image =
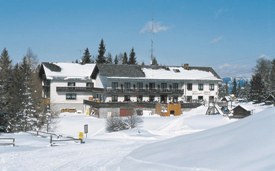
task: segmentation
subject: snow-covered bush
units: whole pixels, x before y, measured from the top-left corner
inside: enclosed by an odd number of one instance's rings
[[[120,117],[114,116],[110,117],[107,117],[106,122],[106,129],[108,132],[112,132],[122,130],[128,129],[129,127],[127,123]]]
[[[134,128],[138,126],[138,124],[143,122],[144,121],[140,118],[142,117],[140,117],[135,114],[130,116],[126,119],[126,123],[129,125],[130,128]]]
[[[143,122],[142,119],[135,114],[130,116],[129,116],[125,118],[120,117],[116,116],[108,117],[106,120],[106,130],[109,132],[111,132],[123,130],[137,127],[139,123]]]

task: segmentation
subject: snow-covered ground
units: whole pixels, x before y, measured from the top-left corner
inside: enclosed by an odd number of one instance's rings
[[[50,138],[38,137],[28,133],[2,134],[0,137],[12,137],[16,138],[16,146],[0,146],[0,171],[35,170],[43,171],[54,170],[96,170],[101,171],[126,170],[182,170],[186,171],[199,170],[266,170],[275,170],[275,129],[274,125],[275,121],[275,108],[271,106],[253,105],[249,103],[240,104],[247,109],[253,110],[253,115],[241,120],[229,119],[220,115],[214,115],[210,116],[205,114],[207,108],[203,106],[189,111],[178,117],[159,117],[155,115],[146,115],[142,117],[143,121],[138,128],[117,132],[109,133],[105,131],[105,119],[100,119],[77,114],[73,114],[63,113],[56,123],[55,133],[70,136],[77,137],[79,132],[83,130],[83,125],[87,123],[90,129],[84,144],[72,142],[63,142],[54,147],[49,146]]]

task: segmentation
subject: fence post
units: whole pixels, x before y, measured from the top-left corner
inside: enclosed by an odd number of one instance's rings
[[[15,138],[13,138],[13,148],[15,145]]]
[[[50,146],[52,146],[52,134],[50,137]]]

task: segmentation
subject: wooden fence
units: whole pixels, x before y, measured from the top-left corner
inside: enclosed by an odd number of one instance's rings
[[[15,146],[15,138],[0,138],[0,145],[10,145]]]
[[[65,137],[61,139],[53,139],[53,137],[51,134],[50,139],[50,146],[58,145],[55,143],[58,142],[56,143],[61,142],[66,142],[70,141],[73,142],[71,141],[78,142],[81,144],[84,143],[83,139],[80,139],[72,137]]]

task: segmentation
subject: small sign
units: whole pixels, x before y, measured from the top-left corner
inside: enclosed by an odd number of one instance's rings
[[[85,124],[84,127],[84,133],[87,134],[88,132],[88,124]]]

